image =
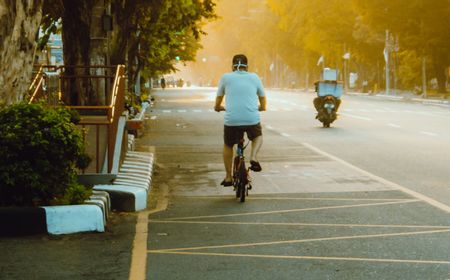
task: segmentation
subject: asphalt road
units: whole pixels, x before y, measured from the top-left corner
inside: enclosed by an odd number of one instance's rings
[[[341,109],[341,116],[330,129],[324,129],[314,118],[313,93],[268,92],[268,111],[263,113],[264,145],[260,155],[263,172],[252,175],[254,188],[244,204],[237,202],[231,190],[218,186],[224,175],[221,157],[223,115],[212,111],[215,90],[185,89],[156,92],[156,103],[149,114],[144,137],[139,140],[139,147],[144,150],[152,149],[156,152],[157,166],[153,182],[154,187],[168,190],[167,208],[144,218],[148,228],[144,271],[147,279],[441,279],[450,279],[450,199],[449,172],[445,172],[449,162],[449,133],[446,129],[450,116],[450,108],[403,102],[385,101],[372,97],[345,96]]]
[[[400,102],[370,97],[344,96],[340,118],[327,130],[314,118],[313,93],[268,91],[268,111],[262,114],[263,121],[264,143],[260,156],[263,172],[252,174],[254,188],[245,203],[236,202],[232,190],[218,186],[224,175],[221,157],[223,114],[212,111],[215,89],[171,89],[155,93],[156,103],[147,114],[144,134],[137,142],[138,150],[155,152],[156,165],[153,177],[150,209],[136,214],[114,213],[108,224],[107,233],[0,238],[0,279],[134,279],[424,279],[450,279],[450,174],[448,170],[450,155],[448,123],[450,119],[450,108],[443,106],[434,106],[411,102]]]

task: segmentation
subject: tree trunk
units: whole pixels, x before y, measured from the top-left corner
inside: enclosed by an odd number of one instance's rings
[[[104,105],[106,96],[105,87],[107,88],[105,80],[95,82],[95,89],[89,75],[103,75],[107,74],[105,71],[97,69],[94,71],[89,68],[92,65],[107,65],[106,56],[107,52],[106,43],[107,38],[102,29],[101,22],[101,16],[105,8],[104,1],[96,0],[75,1],[71,0],[63,0],[62,32],[64,59],[64,63],[66,67],[65,75],[70,76],[79,76],[76,78],[69,78],[65,79],[64,90],[65,93],[64,100],[67,104],[76,105]],[[69,66],[77,66],[75,69]],[[82,76],[85,78],[78,78]]]
[[[445,59],[442,59],[446,56],[445,52],[441,52],[434,50],[432,56],[433,54],[433,64],[434,76],[436,77],[438,84],[438,92],[441,93],[446,93],[446,80],[447,70],[448,64],[447,64]]]
[[[17,0],[13,1],[0,1],[0,43],[0,102],[7,105],[15,103],[23,99],[31,82],[35,48],[36,44],[36,36],[42,16],[42,0],[35,0],[31,1],[23,0]]]

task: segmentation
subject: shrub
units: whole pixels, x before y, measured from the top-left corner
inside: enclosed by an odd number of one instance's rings
[[[75,124],[79,119],[76,112],[63,108],[46,108],[40,104],[32,104],[20,103],[0,109],[0,206],[29,206],[52,205],[64,203],[79,203],[89,196],[89,191],[77,183],[76,170],[82,162],[86,164],[87,159],[84,150],[82,134]]]

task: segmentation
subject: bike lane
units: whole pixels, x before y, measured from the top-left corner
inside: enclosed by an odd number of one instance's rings
[[[206,182],[220,181],[221,164],[210,164],[206,167],[182,164],[190,171],[180,172],[169,181],[169,185],[180,184],[170,190],[168,207],[148,216],[147,279],[224,279],[246,275],[244,279],[297,279],[300,275],[305,279],[448,279],[450,270],[449,246],[450,236],[449,214],[419,197],[404,192],[393,184],[319,154],[305,146],[302,152],[307,152],[312,160],[307,162],[308,155],[304,154],[302,163],[275,162],[266,164],[267,172],[253,175],[254,189],[245,203],[238,203],[231,189],[213,186]],[[202,170],[203,176],[192,177],[192,170]]]

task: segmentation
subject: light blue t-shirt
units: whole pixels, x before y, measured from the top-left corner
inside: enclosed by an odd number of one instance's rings
[[[262,84],[262,83],[257,74],[244,71],[234,71],[223,75],[219,83],[217,94],[217,96],[225,96],[225,104],[226,110],[224,118],[224,124],[228,126],[233,126],[254,125],[260,123],[259,104],[258,96],[266,96]]]

